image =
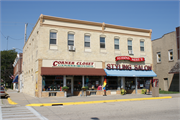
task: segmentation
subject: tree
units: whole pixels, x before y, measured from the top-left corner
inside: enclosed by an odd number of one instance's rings
[[[17,55],[17,52],[14,50],[3,50],[5,51],[1,51],[1,79],[2,79],[7,83],[12,83],[12,81],[9,76],[12,75],[13,75],[13,66],[12,66]]]

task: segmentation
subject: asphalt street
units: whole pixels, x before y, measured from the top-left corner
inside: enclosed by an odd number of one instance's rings
[[[12,120],[25,120],[29,119],[42,120],[180,120],[180,94],[161,94],[157,98],[161,99],[153,99],[157,97],[152,97],[152,95],[132,94],[128,94],[123,96],[121,95],[98,96],[78,97],[69,97],[65,98],[59,97],[39,98],[30,96],[26,94],[16,92],[12,90],[8,90],[9,97],[11,104],[10,104],[8,99],[1,99],[0,105],[0,119],[7,120],[5,119]],[[71,105],[73,104],[68,105],[62,104],[64,105],[50,106],[27,106],[28,104],[51,103],[65,103],[67,102],[93,102],[91,104],[81,104]],[[131,101],[118,101],[114,102],[114,100],[124,100],[126,99]],[[103,102],[99,103],[100,100],[109,101],[113,102]],[[172,96],[164,99],[165,96]],[[134,99],[143,99],[141,100],[132,100]],[[17,103],[13,105],[12,103]]]
[[[180,120],[180,106],[179,102],[180,98],[176,97],[177,98],[166,99],[156,100],[136,101],[121,102],[107,103],[92,104],[80,105],[59,106],[38,107],[33,107],[35,110],[45,117],[50,120]]]

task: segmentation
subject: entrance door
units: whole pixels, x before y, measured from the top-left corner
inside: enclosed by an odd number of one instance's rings
[[[73,78],[71,77],[67,77],[66,79],[66,83],[67,87],[69,87],[67,94],[68,95],[70,96],[73,95]]]

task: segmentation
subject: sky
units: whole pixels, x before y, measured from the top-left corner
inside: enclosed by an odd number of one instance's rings
[[[162,37],[165,34],[176,30],[174,29],[179,26],[179,11],[180,11],[179,7],[180,3],[178,0],[168,1],[110,1],[106,0],[106,1],[60,1],[42,1],[44,0],[38,1],[10,1],[0,0],[0,14],[1,12],[0,21],[0,36],[1,34],[0,50],[9,50],[15,48],[17,52],[22,52],[24,44],[24,38],[25,24],[28,23],[27,30],[27,39],[30,34],[40,15],[41,14],[58,17],[89,21],[110,24],[123,26],[137,28],[148,29],[152,29],[152,40]]]

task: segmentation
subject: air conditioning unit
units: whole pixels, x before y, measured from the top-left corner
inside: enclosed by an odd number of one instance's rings
[[[75,51],[75,47],[73,46],[68,46],[70,52],[71,51]]]
[[[133,53],[133,51],[132,50],[128,50],[128,53],[132,55]]]

